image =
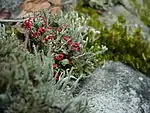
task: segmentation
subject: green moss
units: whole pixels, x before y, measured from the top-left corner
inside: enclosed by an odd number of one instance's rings
[[[93,9],[89,7],[82,7],[78,6],[80,7],[76,7],[76,11],[79,11],[84,14],[87,14],[91,16],[96,13],[96,10]]]
[[[75,10],[79,12],[82,16],[86,16],[86,15],[90,16],[95,15],[99,16],[97,11],[95,10],[97,9],[93,9],[93,8],[89,6],[88,2],[84,2],[84,0],[82,0],[78,2],[76,8],[75,6]]]
[[[80,5],[76,8],[79,13],[80,14],[84,15],[88,15],[91,17],[88,21],[86,25],[91,26],[100,31],[100,34],[94,35],[95,34],[93,32],[89,31],[88,34],[89,40],[88,38],[88,43],[86,47],[86,50],[89,50],[93,45],[93,52],[95,53],[101,49],[101,45],[105,45],[108,49],[103,55],[97,55],[95,60],[95,64],[98,65],[103,60],[107,60],[120,61],[125,64],[130,66],[134,69],[139,71],[149,76],[150,76],[150,44],[144,41],[144,40],[141,34],[140,35],[140,30],[139,28],[135,29],[135,31],[133,35],[129,35],[127,32],[126,27],[123,27],[123,25],[126,22],[122,16],[119,16],[118,18],[118,22],[114,23],[110,29],[106,28],[98,19],[99,16],[98,13],[93,11],[94,9],[88,7],[83,7],[83,4],[78,4]],[[146,25],[146,23],[150,23],[146,16],[147,15],[140,16],[142,17]]]
[[[100,62],[103,60],[107,60],[120,61],[132,67],[133,69],[138,70],[143,73],[148,75],[150,70],[150,47],[149,43],[147,43],[141,38],[140,29],[136,29],[133,35],[131,35],[127,34],[126,30],[127,29],[120,24],[121,23],[115,22],[110,29],[105,28],[101,27],[100,30],[101,33],[96,35],[94,39],[91,38],[94,34],[91,32],[88,33],[89,41],[87,48],[88,49],[92,47],[90,46],[94,46],[93,51],[96,52],[100,50],[100,45],[106,45],[106,46],[108,49],[105,54],[101,55],[97,55],[96,59]]]

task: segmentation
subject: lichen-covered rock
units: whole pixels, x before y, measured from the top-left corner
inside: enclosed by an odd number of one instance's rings
[[[20,4],[23,3],[23,0],[0,0],[0,11],[4,9],[9,9],[11,14],[11,18],[13,18],[17,15],[19,14],[20,10]]]
[[[96,7],[97,9],[102,8],[100,7],[106,8],[106,6],[113,6],[118,4],[122,4],[123,5],[129,10],[134,12],[135,10],[135,9],[134,5],[133,0],[90,0],[88,1],[90,6],[92,7]],[[135,2],[142,6],[144,1],[142,0],[134,0]]]
[[[88,79],[83,85],[81,89],[81,93],[82,93],[88,97],[89,103],[90,108],[89,109],[90,113],[150,113],[150,78],[148,78],[142,74],[133,70],[129,67],[126,66],[119,62],[113,62],[111,61],[106,63],[103,67],[96,70],[91,77],[89,81]]]

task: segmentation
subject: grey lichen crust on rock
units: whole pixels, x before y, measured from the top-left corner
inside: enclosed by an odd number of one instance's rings
[[[4,8],[9,9],[11,14],[11,18],[16,18],[16,17],[20,12],[20,8],[21,2],[22,4],[24,0],[0,0],[0,10],[2,10]]]
[[[102,68],[98,68],[91,76],[90,80],[87,80],[83,85],[81,89],[81,93],[87,96],[89,101],[89,112],[92,113],[150,113],[150,78],[148,78],[139,72],[137,72],[133,70],[129,67],[119,62],[114,62],[110,61],[105,63],[105,64]]]

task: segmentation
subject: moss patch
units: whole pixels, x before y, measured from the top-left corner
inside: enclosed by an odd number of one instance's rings
[[[107,60],[120,61],[132,67],[133,69],[138,70],[143,73],[149,76],[150,76],[150,44],[147,42],[145,42],[140,32],[140,29],[135,29],[135,31],[132,35],[127,33],[126,27],[122,27],[125,22],[125,21],[121,15],[118,19],[118,22],[114,23],[110,29],[107,28],[97,20],[98,16],[97,12],[93,9],[90,11],[91,8],[87,7],[84,7],[84,5],[80,3],[81,4],[77,5],[76,10],[82,15],[88,15],[92,18],[90,18],[87,23],[89,27],[90,25],[100,31],[100,34],[98,34],[94,36],[94,33],[90,31],[88,33],[88,37],[89,37],[87,46],[87,50],[93,46],[93,51],[96,52],[100,50],[100,46],[105,44],[108,49],[108,51],[103,55],[97,55],[96,60],[96,64],[98,63],[97,61]],[[91,37],[95,36],[94,37],[94,38]]]

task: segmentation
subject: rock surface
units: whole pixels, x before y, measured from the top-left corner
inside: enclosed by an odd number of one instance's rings
[[[97,69],[94,73],[91,78],[84,83],[81,88],[81,93],[82,93],[88,97],[89,103],[89,112],[92,113],[150,113],[150,78],[148,78],[142,74],[133,70],[129,67],[126,66],[119,62],[115,62],[109,61],[101,68]]]
[[[9,12],[11,15],[10,14],[9,18],[15,18],[17,14],[18,15],[20,12],[20,6],[23,2],[23,0],[0,0],[0,12],[6,12],[2,10],[9,10]],[[8,18],[8,16],[4,15],[5,14],[0,14],[0,19],[7,18]]]

